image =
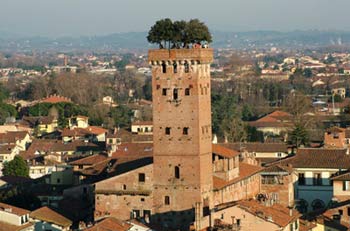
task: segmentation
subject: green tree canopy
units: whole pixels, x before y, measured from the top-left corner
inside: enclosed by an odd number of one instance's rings
[[[308,145],[309,143],[309,134],[307,130],[303,124],[295,124],[295,125],[294,129],[290,132],[291,143],[297,147],[298,147],[301,145]]]
[[[4,176],[18,176],[29,177],[29,169],[26,163],[23,158],[19,156],[15,156],[13,160],[4,163],[4,166],[2,171]]]
[[[166,19],[162,19],[157,21],[151,28],[147,37],[147,39],[150,43],[154,43],[158,44],[160,48],[166,47],[167,43],[168,43],[170,47],[170,41],[172,40],[173,36],[174,28],[171,19],[167,18]]]
[[[203,42],[212,42],[212,37],[207,26],[202,22],[197,19],[193,19],[188,22],[182,20],[173,22],[168,18],[157,21],[151,28],[148,34],[147,39],[150,43],[158,44],[160,48],[166,48],[164,47],[173,48],[185,47],[191,43],[201,44]]]

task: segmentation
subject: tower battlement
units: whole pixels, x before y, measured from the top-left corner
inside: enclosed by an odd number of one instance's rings
[[[151,65],[156,64],[160,62],[175,61],[181,61],[185,60],[196,61],[202,63],[211,63],[213,60],[213,48],[193,48],[187,49],[183,48],[185,49],[155,49],[149,50],[148,55],[148,60]]]

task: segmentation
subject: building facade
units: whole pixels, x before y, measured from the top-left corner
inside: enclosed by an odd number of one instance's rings
[[[208,48],[204,49],[171,49],[149,50],[149,61],[152,66],[153,126],[154,138],[153,142],[154,148],[154,186],[153,190],[155,218],[162,226],[176,228],[180,225],[182,229],[195,219],[195,207],[201,207],[196,211],[200,211],[196,216],[203,217],[202,210],[208,211],[212,201],[210,197],[213,183],[212,170],[211,122],[210,65],[213,59],[213,49]]]

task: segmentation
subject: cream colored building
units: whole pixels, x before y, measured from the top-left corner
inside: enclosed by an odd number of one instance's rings
[[[4,203],[0,203],[0,230],[4,230],[29,231],[34,231],[34,224],[29,222],[29,215],[30,211],[23,209],[10,205]]]

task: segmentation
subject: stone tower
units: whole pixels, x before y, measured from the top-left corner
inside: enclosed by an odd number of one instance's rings
[[[210,64],[213,59],[213,48],[193,48],[191,49],[158,49],[149,51],[149,61],[152,66],[153,111],[154,173],[154,210],[156,222],[170,229],[177,229],[186,230],[189,224],[201,218],[211,208],[212,173],[211,93],[210,88]]]

